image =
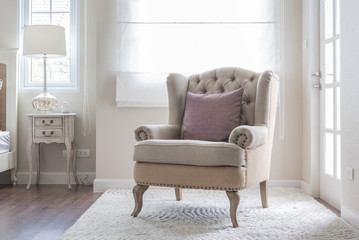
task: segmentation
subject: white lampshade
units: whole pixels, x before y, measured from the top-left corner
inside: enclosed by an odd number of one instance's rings
[[[66,56],[66,51],[65,30],[62,26],[49,25],[34,25],[30,26],[24,27],[23,55],[28,55],[32,57],[43,57],[45,53],[47,57],[61,57]]]

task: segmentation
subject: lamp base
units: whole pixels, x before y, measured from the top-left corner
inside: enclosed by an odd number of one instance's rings
[[[40,94],[33,99],[32,104],[33,108],[38,111],[41,112],[51,111],[52,112],[56,107],[58,103],[57,99],[53,96],[50,94],[46,92],[44,92]]]

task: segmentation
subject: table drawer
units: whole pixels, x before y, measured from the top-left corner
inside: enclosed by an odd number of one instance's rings
[[[34,119],[34,126],[37,127],[49,127],[47,126],[56,127],[62,127],[63,125],[63,118],[59,117],[38,117]]]
[[[34,138],[37,139],[41,138],[48,139],[59,139],[63,138],[63,130],[61,129],[35,129],[34,132]]]

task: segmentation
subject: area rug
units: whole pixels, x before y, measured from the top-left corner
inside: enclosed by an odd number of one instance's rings
[[[229,201],[224,191],[189,190],[183,189],[183,201],[176,202],[174,189],[150,187],[145,193],[143,207],[137,218],[130,217],[134,204],[131,190],[108,190],[86,211],[72,227],[65,232],[61,239],[124,239],[128,240],[135,239],[154,239],[158,240],[167,239],[252,239],[272,239],[276,240],[283,239],[297,240],[320,239],[326,240],[359,239],[359,232],[311,197],[303,193],[297,188],[274,187],[269,189],[269,208],[265,209],[261,207],[259,188],[251,188],[240,192],[241,199],[237,214],[239,228],[233,229],[229,215]]]

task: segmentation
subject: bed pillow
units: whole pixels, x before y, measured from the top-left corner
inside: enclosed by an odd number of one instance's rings
[[[0,131],[0,154],[6,153],[10,151],[10,135],[9,131]]]
[[[215,94],[196,94],[189,92],[187,92],[186,104],[185,109],[183,125],[184,125],[183,132],[183,139],[214,141],[227,141],[232,130],[240,124],[240,115],[242,96],[245,89],[241,88],[234,91],[225,93]]]

